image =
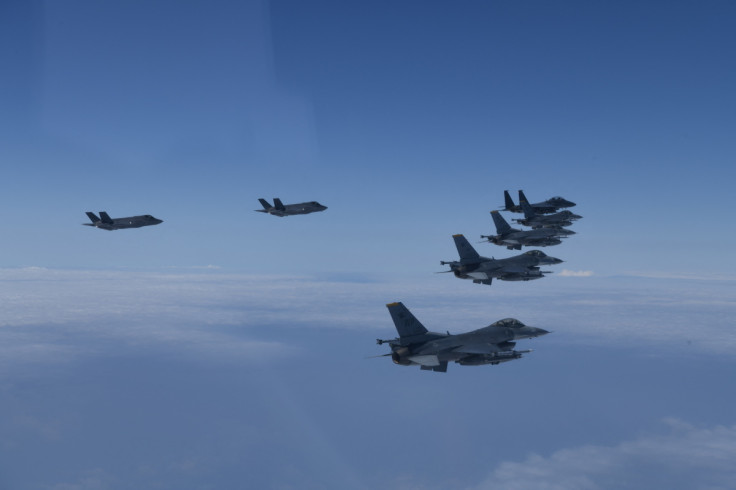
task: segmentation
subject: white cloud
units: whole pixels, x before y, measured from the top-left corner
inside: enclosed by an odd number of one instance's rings
[[[251,339],[236,327],[262,323],[268,315],[256,308],[248,308],[248,303],[259,302],[246,281],[226,275],[154,273],[119,271],[78,271],[26,268],[0,271],[0,365],[21,362],[58,362],[87,354],[95,354],[126,347],[139,349],[155,345],[162,345],[223,359],[233,358],[254,359],[284,355],[294,349],[278,341]]]
[[[564,277],[590,277],[594,275],[593,271],[587,270],[576,271],[564,269],[557,275]]]
[[[736,426],[717,426],[709,429],[697,428],[675,419],[665,419],[670,431],[661,435],[652,435],[610,446],[589,445],[556,451],[547,458],[533,453],[524,462],[503,462],[475,489],[505,489],[582,490],[626,488],[733,488],[736,473]]]
[[[479,328],[507,316],[556,332],[546,342],[598,344],[618,342],[627,345],[673,347],[700,353],[705,352],[731,356],[736,349],[736,329],[730,328],[736,311],[734,286],[720,281],[698,282],[656,279],[592,277],[583,281],[556,280],[555,276],[527,283],[494,282],[492,286],[482,286],[443,275],[429,275],[413,281],[361,282],[324,281],[298,276],[231,274],[216,270],[188,271],[88,271],[29,268],[0,270],[0,364],[24,360],[57,361],[90,352],[102,352],[112,344],[133,346],[164,345],[208,355],[218,352],[224,357],[265,354],[272,356],[287,353],[289,337],[279,333],[288,328],[335,328],[365,331],[368,337],[396,335],[384,306],[388,302],[403,301],[430,330],[456,333]],[[266,327],[274,334],[267,339],[252,338],[253,328]]]

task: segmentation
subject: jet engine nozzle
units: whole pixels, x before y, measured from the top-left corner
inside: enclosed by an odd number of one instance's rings
[[[393,351],[391,356],[392,360],[395,364],[404,365],[408,366],[412,362],[408,360],[407,357],[409,353],[409,348],[404,347],[397,350]]]

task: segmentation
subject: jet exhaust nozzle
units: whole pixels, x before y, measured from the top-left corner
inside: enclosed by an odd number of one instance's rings
[[[392,352],[391,356],[392,360],[395,364],[408,366],[412,363],[405,356],[409,354],[409,349],[405,347]]]

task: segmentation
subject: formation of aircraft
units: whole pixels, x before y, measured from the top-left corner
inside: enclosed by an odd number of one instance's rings
[[[568,210],[564,210],[551,214],[540,214],[535,211],[527,201],[521,201],[520,204],[524,213],[524,219],[513,219],[516,223],[533,229],[542,228],[560,228],[572,225],[574,221],[582,218],[582,216],[575,214]]]
[[[86,226],[91,226],[110,231],[121,229],[136,228],[160,224],[164,220],[157,219],[150,215],[144,215],[112,219],[105,211],[101,211],[99,217],[91,212],[85,212],[91,221],[91,223],[82,223]]]
[[[457,334],[429,332],[401,302],[386,304],[399,336],[398,338],[387,340],[377,339],[377,344],[389,344],[392,352],[383,356],[391,356],[394,363],[401,365],[419,365],[422,370],[431,370],[437,372],[447,372],[448,362],[453,362],[463,365],[493,365],[521,358],[523,354],[532,350],[515,350],[515,340],[535,338],[550,333],[543,329],[524,325],[518,320],[511,318],[500,320],[488,326],[465,333]]]
[[[546,246],[561,244],[561,238],[575,234],[574,231],[563,228],[540,228],[528,230],[523,230],[512,228],[500,214],[499,212],[494,210],[490,212],[496,228],[496,235],[481,235],[481,238],[485,238],[489,242],[512,249],[520,250],[524,246]]]
[[[441,261],[440,265],[449,265],[451,271],[444,271],[454,273],[455,277],[466,279],[472,279],[473,283],[491,285],[494,278],[506,281],[528,281],[542,278],[547,271],[541,271],[539,266],[546,265],[555,265],[563,262],[562,260],[549,256],[538,250],[532,250],[516,256],[502,259],[489,258],[480,256],[468,241],[461,233],[453,237],[460,259],[459,261]]]
[[[493,365],[521,358],[523,354],[532,350],[515,350],[515,340],[536,337],[550,333],[544,329],[526,326],[518,320],[511,318],[500,320],[484,328],[456,335],[429,332],[400,301],[386,305],[400,337],[390,340],[377,339],[378,345],[388,343],[392,352],[377,357],[390,356],[395,364],[407,366],[419,365],[422,370],[446,372],[449,361],[462,365]],[[530,205],[523,191],[519,190],[519,206],[514,204],[508,192],[504,191],[506,212],[524,212],[524,219],[515,219],[517,223],[532,228],[528,230],[513,229],[497,210],[491,211],[497,235],[480,235],[489,242],[512,249],[520,250],[524,246],[543,246],[560,244],[563,238],[576,233],[564,227],[583,217],[567,211],[557,212],[562,208],[571,207],[577,204],[560,197],[555,197]],[[491,285],[494,279],[506,281],[528,281],[542,278],[551,271],[541,271],[541,266],[554,265],[564,261],[547,255],[539,250],[531,250],[516,256],[499,259],[484,257],[479,254],[462,234],[455,234],[453,238],[460,259],[456,261],[440,261],[440,265],[447,265],[455,277],[470,280],[477,284]]]
[[[399,336],[390,340],[377,339],[378,345],[388,343],[392,352],[378,357],[391,356],[394,363],[401,365],[419,365],[422,370],[446,372],[449,361],[464,365],[493,365],[518,359],[532,350],[515,350],[515,340],[532,338],[548,334],[548,330],[527,326],[512,317],[500,320],[486,327],[457,335],[429,332],[401,302],[386,304]],[[491,211],[497,235],[481,237],[492,243],[519,250],[523,246],[537,245],[542,246],[560,244],[561,238],[575,233],[564,228],[580,217],[569,212],[556,212],[560,208],[576,206],[571,202],[558,197],[530,205],[520,189],[520,206],[515,206],[508,192],[504,191],[507,212],[524,212],[525,217],[514,221],[532,228],[531,230],[513,229],[497,211]],[[516,256],[498,259],[481,256],[461,233],[452,236],[459,255],[458,261],[440,261],[441,265],[448,265],[456,278],[471,279],[473,283],[491,285],[494,278],[505,281],[528,281],[542,278],[549,271],[542,271],[540,266],[560,264],[562,260],[549,256],[538,250],[532,250]],[[164,221],[148,215],[112,219],[104,210],[99,217],[90,211],[86,213],[91,222],[83,225],[111,230],[157,225]],[[263,208],[255,211],[282,217],[323,211],[328,208],[315,201],[284,205],[279,198],[274,198],[274,206],[261,197],[260,202]]]
[[[279,198],[274,198],[274,204],[273,206],[264,199],[260,197],[259,201],[264,209],[259,209],[254,211],[270,214],[281,217],[295,215],[306,214],[323,211],[328,208],[315,201],[294,204],[290,204],[284,205]]]

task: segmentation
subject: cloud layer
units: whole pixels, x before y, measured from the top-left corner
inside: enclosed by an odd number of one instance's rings
[[[142,346],[154,344],[177,345],[205,354],[236,353],[240,350],[273,353],[286,348],[285,328],[332,328],[365,331],[369,336],[396,334],[383,306],[390,301],[403,301],[430,330],[458,332],[479,328],[505,317],[515,317],[528,324],[555,331],[553,342],[598,343],[614,342],[640,346],[671,346],[694,352],[717,353],[730,356],[736,349],[736,330],[731,319],[736,317],[736,290],[735,283],[633,278],[587,278],[584,282],[551,278],[529,283],[495,283],[490,287],[433,275],[430,280],[395,282],[349,282],[302,277],[230,274],[216,270],[189,272],[86,271],[31,268],[0,270],[0,351],[5,362],[16,360],[54,359],[100,349],[105,342]],[[274,333],[267,339],[252,337],[252,329],[267,327]]]
[[[690,483],[705,463],[679,464],[687,444],[709,459],[716,443],[729,458],[734,427],[715,425],[733,420],[731,409],[724,416],[716,409],[733,405],[733,397],[722,388],[732,370],[734,340],[729,334],[736,301],[730,282],[698,283],[660,279],[588,277],[480,286],[441,274],[397,282],[350,281],[350,276],[327,278],[239,274],[221,270],[87,271],[32,269],[0,270],[0,407],[0,484],[13,488],[230,488],[237,482],[260,488],[463,488],[482,480],[479,488],[530,483],[595,489],[639,484],[633,477],[679,466],[687,470],[680,480]],[[477,368],[453,366],[446,376],[394,365],[386,358],[365,360],[366,356],[387,352],[372,340],[396,335],[384,304],[397,300],[405,303],[430,330],[458,332],[478,328],[508,316],[555,332],[531,342],[536,351],[518,362]],[[654,421],[670,414],[700,424],[698,429],[675,422],[665,435],[641,436]],[[705,466],[715,476],[722,470]]]
[[[668,430],[665,434],[647,436],[610,446],[585,445],[577,448],[558,450],[548,457],[532,454],[524,462],[507,462],[500,464],[486,480],[474,489],[490,489],[520,490],[532,488],[546,490],[589,490],[625,488],[632,489],[670,488],[675,489],[702,489],[731,488],[736,478],[736,426],[717,426],[710,428],[697,428],[676,419],[665,419]]]

